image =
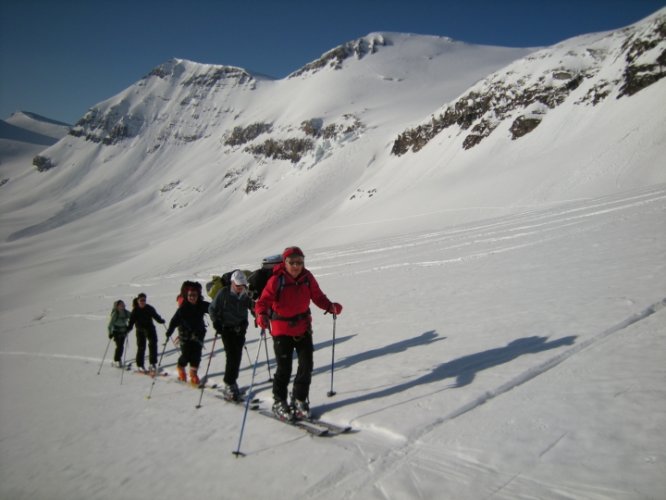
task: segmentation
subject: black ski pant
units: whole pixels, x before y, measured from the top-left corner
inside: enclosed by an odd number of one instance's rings
[[[157,334],[155,330],[137,328],[136,331],[137,346],[136,363],[137,367],[142,368],[144,367],[144,363],[146,346],[146,342],[148,342],[149,352],[149,365],[157,365],[158,357],[158,341]]]
[[[199,340],[198,338],[184,340],[181,336],[180,342],[181,354],[177,362],[178,366],[185,367],[189,364],[191,368],[199,369],[198,368],[200,364],[203,346],[203,340]]]
[[[114,356],[114,362],[121,362],[123,358],[125,342],[127,336],[127,332],[113,332],[113,338],[116,346]]]
[[[226,355],[226,359],[224,379],[225,384],[230,385],[236,383],[239,373],[243,350],[246,338],[246,328],[240,327],[224,327],[220,332]]]
[[[308,400],[313,368],[313,355],[314,349],[312,337],[312,333],[309,329],[304,335],[297,337],[283,335],[273,337],[274,350],[277,364],[273,382],[273,395],[275,399],[287,400],[289,383],[291,378],[293,355],[295,350],[298,360],[298,365],[293,385],[293,398],[303,401]]]

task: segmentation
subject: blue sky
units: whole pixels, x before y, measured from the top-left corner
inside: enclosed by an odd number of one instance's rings
[[[637,21],[665,6],[666,0],[484,0],[460,1],[434,0],[240,0],[236,1],[220,0],[0,0],[0,118],[5,119],[18,110],[29,111],[73,124],[93,105],[121,91],[148,73],[152,68],[173,57],[208,63],[232,65],[280,78],[299,68],[335,46],[376,31],[390,31],[445,36],[469,43],[526,47],[547,46],[576,35],[620,28]]]

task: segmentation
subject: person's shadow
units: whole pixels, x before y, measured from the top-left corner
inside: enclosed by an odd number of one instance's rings
[[[470,384],[479,372],[511,361],[520,356],[557,348],[566,345],[571,345],[575,342],[576,336],[563,337],[549,342],[547,337],[533,336],[514,340],[505,346],[465,356],[437,365],[429,372],[422,376],[397,385],[343,400],[332,402],[317,407],[317,413],[322,414],[333,409],[369,400],[390,396],[413,388],[420,385],[436,382],[451,378],[455,380],[451,387],[462,387]]]
[[[391,344],[343,358],[339,360],[334,360],[334,368],[337,369],[347,368],[358,363],[385,356],[402,352],[414,347],[429,345],[442,340],[446,339],[446,337],[439,337],[435,330],[431,330],[414,337],[402,340]],[[330,371],[331,365],[313,369],[313,376]],[[314,347],[316,350],[328,347],[331,341],[327,341]],[[353,336],[349,336],[344,338],[347,340],[353,338]]]

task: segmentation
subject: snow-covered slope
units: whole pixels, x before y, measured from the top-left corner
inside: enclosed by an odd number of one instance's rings
[[[55,239],[62,228],[71,250],[90,241],[89,227],[109,227],[106,235],[95,234],[100,243],[117,239],[119,229],[129,223],[151,241],[150,250],[130,238],[109,257],[113,262],[154,257],[168,252],[183,266],[215,261],[220,254],[242,255],[285,243],[285,234],[310,246],[391,235],[394,220],[407,219],[419,230],[445,217],[451,224],[577,198],[607,194],[666,180],[657,160],[664,155],[665,115],[655,103],[664,101],[666,89],[658,64],[664,50],[664,12],[618,32],[582,36],[539,51],[467,45],[445,38],[377,32],[334,49],[281,81],[255,76],[242,69],[172,60],[156,68],[133,86],[91,109],[64,139],[40,155],[42,171],[10,186],[0,208],[17,222],[2,225],[0,236],[21,254],[33,237]],[[411,124],[430,141],[406,152],[395,146]],[[178,241],[197,241],[196,259],[183,263],[172,240],[178,227]],[[248,229],[261,236],[254,247],[239,250],[237,237]],[[440,121],[448,112],[436,110],[456,110],[452,127],[442,128]],[[439,133],[422,132],[418,125],[427,116]],[[627,74],[642,83],[627,95]]]
[[[270,80],[237,68],[172,60],[154,69],[133,86],[92,108],[63,139],[39,154],[38,166],[0,187],[0,403],[0,497],[65,499],[147,498],[266,498],[283,484],[288,498],[662,498],[666,489],[664,369],[666,253],[666,122],[666,85],[659,64],[664,59],[666,10],[618,32],[582,36],[539,50],[471,46],[444,38],[377,32],[330,51],[283,80]],[[299,244],[326,294],[346,307],[336,322],[335,398],[327,398],[332,370],[331,316],[313,315],[316,344],[312,405],[332,421],[351,422],[359,433],[323,441],[255,415],[248,416],[242,459],[233,458],[243,415],[236,409],[205,395],[203,408],[195,409],[199,394],[166,378],[158,380],[148,402],[149,378],[115,371],[102,361],[111,302],[144,292],[165,318],[174,313],[176,294],[183,279],[207,280],[213,272],[257,267],[262,257]],[[252,328],[248,336],[249,358],[261,353],[257,376],[259,398],[271,398],[264,353]],[[224,354],[209,334],[206,345],[212,381],[221,380]],[[178,353],[168,345],[163,366],[172,371]],[[626,74],[642,83],[639,90],[625,93]],[[424,140],[401,151],[395,144],[406,137]],[[245,360],[240,384],[250,383],[252,371]]]
[[[4,185],[13,180],[32,172],[32,160],[41,151],[54,144],[67,135],[70,129],[69,125],[46,118],[26,111],[13,113],[7,120],[0,120],[0,185]]]
[[[25,111],[21,111],[12,114],[8,119],[2,121],[3,133],[0,135],[4,140],[9,138],[24,142],[37,142],[32,134],[50,139],[47,144],[51,145],[66,136],[70,129],[71,125],[41,116],[37,114]],[[6,126],[7,124],[21,130],[23,133],[22,137],[17,130],[13,130]],[[16,136],[10,137],[11,132],[15,132]],[[6,135],[3,131],[7,130]]]
[[[272,498],[277,492],[292,499],[413,499],[456,498],[631,499],[662,498],[666,489],[666,374],[664,370],[666,253],[666,185],[453,227],[440,226],[414,233],[405,222],[395,222],[396,236],[364,243],[306,249],[306,261],[328,295],[346,306],[336,325],[335,358],[332,351],[332,319],[313,311],[316,351],[311,403],[331,421],[352,424],[358,433],[329,439],[312,439],[301,431],[252,413],[247,418],[241,449],[247,457],[236,458],[243,412],[206,393],[198,410],[199,392],[162,377],[151,390],[151,378],[111,369],[107,361],[97,376],[107,340],[105,327],[112,301],[146,291],[150,302],[167,318],[175,311],[175,294],[183,278],[208,278],[186,267],[171,275],[136,268],[130,280],[118,280],[118,268],[105,268],[105,255],[87,263],[99,270],[75,277],[64,286],[50,284],[49,264],[23,273],[33,287],[13,309],[0,312],[1,338],[0,361],[0,497],[13,499],[90,500],[153,498]],[[239,383],[247,387],[253,378],[250,363],[258,357],[255,388],[266,406],[271,396],[265,352],[256,329],[250,328]],[[212,382],[222,381],[225,353],[209,332],[203,358],[214,351],[209,373]],[[172,372],[179,353],[169,343],[162,365]],[[35,300],[41,286],[52,290],[49,300]],[[135,338],[130,336],[128,360],[135,355]],[[333,358],[335,397],[329,398]],[[260,257],[248,255],[245,263],[257,265]],[[257,236],[248,231],[244,243]]]

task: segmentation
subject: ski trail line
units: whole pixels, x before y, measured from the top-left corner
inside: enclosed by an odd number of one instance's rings
[[[471,402],[426,426],[414,435],[410,436],[410,440],[419,439],[437,426],[447,421],[452,420],[478,407],[488,401],[525,383],[557,366],[572,356],[605,338],[649,317],[666,306],[666,297],[660,301],[649,306],[642,311],[631,316],[611,327],[566,350],[541,364],[529,369],[493,390],[488,391]]]
[[[0,351],[0,355],[15,356],[26,356],[47,358],[56,359],[76,360],[92,362],[100,362],[103,360],[101,358],[97,358],[81,356],[61,354],[40,353],[36,352],[7,351],[6,351]]]

